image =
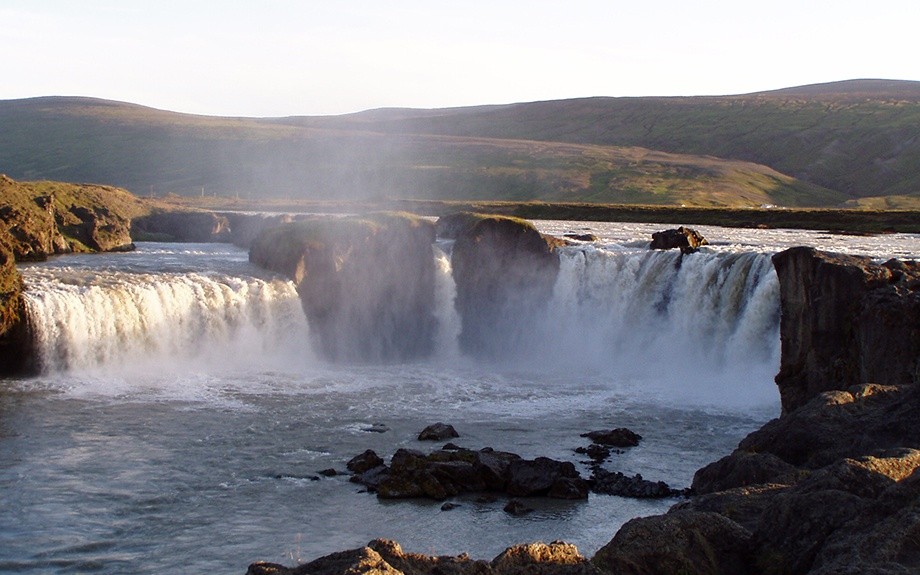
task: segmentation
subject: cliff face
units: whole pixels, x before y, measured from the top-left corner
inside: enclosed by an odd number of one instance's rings
[[[781,305],[781,338],[782,354],[780,371],[776,379],[785,413],[794,410],[822,391],[846,389],[861,383],[904,385],[920,381],[920,264],[893,260],[880,265],[868,258],[826,253],[801,246],[776,254],[773,259],[780,283]]]
[[[371,361],[398,361],[428,356],[433,349],[437,324],[434,314],[435,298],[435,269],[432,248],[435,226],[429,221],[405,214],[375,214],[366,217],[320,218],[287,224],[264,230],[253,243],[250,252],[250,260],[258,265],[286,275],[295,282],[316,346],[325,357],[334,361],[360,362]]]
[[[15,265],[14,255],[4,240],[0,237],[0,374],[20,372],[24,366],[26,354],[24,350],[26,325],[23,319],[24,311],[21,293],[22,287],[22,282]]]
[[[557,240],[542,235],[528,222],[508,217],[465,214],[457,218],[442,218],[438,225],[441,230],[448,230],[457,238],[452,253],[452,269],[457,291],[456,307],[462,322],[460,345],[465,352],[481,357],[497,358],[527,347],[536,335],[529,323],[549,301],[560,265],[555,249]]]

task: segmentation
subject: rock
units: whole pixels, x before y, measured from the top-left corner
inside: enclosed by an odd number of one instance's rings
[[[603,461],[610,457],[611,453],[611,448],[596,444],[592,444],[586,448],[582,446],[573,450],[577,453],[586,455],[591,459],[597,462]]]
[[[588,233],[584,234],[571,233],[567,233],[563,235],[565,238],[572,239],[579,241],[588,242],[595,242],[599,239],[596,235]]]
[[[670,574],[703,575],[723,575],[759,573],[751,568],[752,534],[736,523],[717,513],[712,513],[681,510],[664,515],[633,519],[626,523],[608,544],[599,550],[591,560],[594,566],[603,572],[624,575]]]
[[[775,496],[760,518],[754,534],[757,543],[755,563],[763,572],[778,573],[805,573],[809,571],[816,556],[825,543],[835,537],[835,531],[865,513],[871,511],[871,502],[849,493],[832,490],[825,490],[808,493],[785,491]]]
[[[318,351],[329,360],[345,362],[371,362],[404,361],[426,357],[433,351],[437,327],[435,316],[435,264],[433,256],[434,225],[430,221],[406,214],[381,213],[358,217],[320,217],[282,225],[264,230],[252,244],[249,257],[253,263],[287,276],[294,281],[310,326],[310,334]]]
[[[778,493],[789,489],[789,485],[767,484],[748,487],[740,487],[708,494],[696,495],[687,500],[679,502],[671,507],[671,511],[686,510],[718,513],[737,523],[751,532],[756,529],[762,515],[767,508],[772,505],[774,498]]]
[[[351,459],[346,465],[347,469],[358,474],[363,473],[373,468],[383,465],[384,461],[372,450],[366,450],[365,452]]]
[[[93,208],[81,206],[71,206],[69,211],[80,223],[62,225],[63,233],[81,243],[92,251],[131,251],[135,247],[131,239],[131,220],[114,213],[107,208],[103,206]]]
[[[817,469],[846,457],[853,458],[895,448],[920,448],[920,429],[914,423],[920,416],[920,394],[916,386],[908,387],[861,385],[846,391],[830,391],[822,393],[800,408],[768,423],[742,440],[739,445],[740,450],[759,453],[771,453],[789,464],[806,469]]]
[[[462,217],[451,257],[454,278],[457,292],[455,306],[461,319],[460,347],[466,353],[483,358],[506,358],[546,343],[540,337],[535,323],[551,297],[560,263],[555,250],[557,243],[539,233],[529,222],[509,217],[467,214]]]
[[[512,499],[503,507],[503,511],[512,515],[523,515],[529,513],[534,510],[519,500],[515,499]]]
[[[139,239],[148,240],[178,242],[195,242],[199,243],[214,242],[229,242],[231,238],[231,230],[228,218],[211,212],[194,210],[158,211],[136,219],[132,223],[134,236]]]
[[[455,438],[459,437],[459,435],[453,426],[439,422],[428,426],[419,433],[418,440],[422,441],[430,440],[434,441],[442,441],[446,439]]]
[[[893,260],[880,265],[866,257],[850,256],[821,252],[812,248],[798,247],[778,253],[773,258],[780,285],[781,317],[780,327],[782,352],[780,370],[776,378],[784,411],[789,412],[803,405],[820,392],[844,389],[867,382],[888,385],[908,385],[920,381],[920,263]]]
[[[16,375],[33,370],[31,347],[26,320],[26,311],[22,296],[22,281],[14,260],[14,254],[0,236],[0,375]]]
[[[511,462],[508,467],[506,473],[507,480],[505,490],[510,496],[561,496],[567,499],[587,499],[587,483],[581,479],[574,465],[569,462],[563,462],[544,457],[539,457],[533,460],[516,460]]]
[[[318,472],[320,476],[329,477],[334,477],[340,474],[336,469],[332,468],[327,468],[329,469],[324,469]]]
[[[641,440],[641,436],[626,428],[618,428],[608,431],[594,431],[583,434],[580,436],[588,438],[600,445],[618,447],[630,447],[637,446]]]
[[[286,568],[280,565],[272,563],[257,563],[250,565],[246,575],[404,575],[403,571],[397,569],[390,564],[376,551],[368,546],[358,549],[334,553],[294,568]]]
[[[640,474],[630,477],[620,472],[611,472],[596,468],[593,472],[591,479],[591,491],[602,494],[644,499],[652,499],[672,497],[683,495],[681,491],[670,488],[665,482],[660,481],[654,482],[643,479]]]
[[[598,573],[595,567],[584,557],[580,554],[576,546],[560,541],[554,541],[549,544],[541,543],[535,543],[516,545],[507,549],[494,559],[490,564],[494,573],[527,575],[531,574],[560,575],[593,575]]]
[[[703,494],[727,490],[732,488],[771,483],[778,484],[791,484],[796,482],[800,475],[799,469],[771,453],[755,453],[739,450],[699,470],[695,473],[691,487],[694,493]]]
[[[676,229],[669,229],[653,233],[650,249],[658,249],[663,250],[679,248],[682,254],[687,254],[695,252],[702,245],[707,245],[708,241],[698,232],[693,229],[682,226]]]
[[[489,449],[485,449],[476,453],[474,462],[477,472],[484,482],[486,490],[495,491],[504,491],[506,483],[506,478],[509,468],[512,463],[521,459],[518,455],[512,453],[497,451]]]
[[[230,241],[236,246],[249,249],[254,241],[264,230],[295,221],[295,216],[285,214],[281,215],[247,214],[230,212],[226,213],[216,213],[217,217],[226,219],[229,225],[229,233]]]
[[[598,575],[598,570],[580,554],[575,546],[557,540],[549,544],[535,543],[510,547],[489,562],[471,559],[467,554],[452,556],[432,556],[405,552],[395,540],[375,539],[362,548],[331,554],[293,568],[288,568],[278,564],[261,562],[251,564],[246,575],[427,575]]]
[[[461,506],[460,505],[452,502],[447,502],[443,504],[440,506],[441,511],[449,511],[457,508]]]

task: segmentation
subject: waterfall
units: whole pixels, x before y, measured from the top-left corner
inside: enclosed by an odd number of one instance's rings
[[[607,248],[585,245],[560,248],[560,268],[550,301],[524,320],[529,337],[509,347],[509,355],[495,361],[513,368],[607,375],[620,385],[637,385],[672,396],[717,396],[724,404],[726,390],[775,399],[772,380],[779,363],[778,282],[768,253],[701,252],[684,256],[676,252]],[[44,371],[111,369],[184,369],[200,365],[232,369],[256,364],[270,358],[315,360],[309,348],[308,325],[292,282],[254,277],[255,270],[228,268],[225,272],[144,270],[44,268],[37,266],[25,270],[27,311]],[[434,316],[437,322],[432,362],[454,362],[461,358],[457,340],[463,323],[454,305],[457,290],[447,253],[434,245],[435,275]]]
[[[26,274],[25,300],[43,371],[85,370],[118,366],[142,369],[160,369],[192,362],[203,362],[225,367],[239,366],[287,351],[305,353],[306,325],[296,292],[291,282],[209,273],[133,273],[105,270],[41,270],[32,268]]]
[[[609,250],[587,246],[562,249],[560,271],[544,324],[546,346],[531,356],[557,366],[606,371],[620,378],[658,382],[664,393],[693,395],[705,389],[716,394],[750,381],[760,382],[757,389],[749,388],[743,392],[766,397],[776,396],[772,381],[779,364],[779,284],[768,253],[697,253],[684,256],[675,251]]]

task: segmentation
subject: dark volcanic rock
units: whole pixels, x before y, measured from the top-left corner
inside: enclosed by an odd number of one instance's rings
[[[227,218],[211,212],[201,211],[161,211],[133,220],[133,228],[135,237],[146,239],[157,239],[161,241],[188,242],[227,242],[231,240],[230,226]]]
[[[581,435],[581,437],[585,437],[590,439],[597,444],[615,447],[630,447],[637,446],[642,438],[637,434],[627,428],[617,428],[607,431],[593,431]]]
[[[359,217],[330,217],[309,219],[264,230],[250,248],[250,260],[263,267],[286,275],[295,282],[317,348],[327,359],[350,362],[400,361],[425,357],[433,351],[437,324],[434,314],[435,300],[435,266],[432,250],[435,226],[429,221],[406,214],[382,213]]]
[[[418,440],[421,441],[429,440],[438,441],[442,441],[446,439],[455,438],[459,437],[459,435],[453,426],[439,422],[428,426],[419,433]]]
[[[665,482],[644,480],[640,474],[631,477],[619,472],[611,472],[601,469],[594,469],[591,480],[591,490],[595,493],[642,499],[654,499],[672,497],[683,495],[681,491],[670,488]]]
[[[650,249],[656,249],[665,250],[677,248],[684,254],[692,253],[698,250],[699,246],[708,244],[708,242],[700,233],[693,229],[682,226],[676,229],[670,229],[653,233]]]
[[[346,468],[354,473],[361,474],[373,468],[383,465],[384,461],[372,450],[366,450],[365,452],[352,458],[346,465]]]
[[[573,450],[577,453],[586,455],[591,459],[595,461],[603,461],[610,457],[611,453],[611,448],[596,444],[592,444],[587,447],[580,447]]]
[[[917,382],[920,377],[920,263],[893,260],[881,265],[875,264],[870,258],[826,253],[800,246],[778,253],[772,258],[780,281],[782,353],[780,371],[776,377],[784,411],[794,410],[822,391],[844,389],[867,382],[889,385],[903,385]]]
[[[740,487],[771,483],[784,484],[795,483],[800,475],[799,469],[771,453],[754,453],[739,450],[697,471],[694,476],[691,488],[696,494],[705,494]]]
[[[507,480],[505,491],[512,496],[543,496],[548,495],[568,499],[586,499],[588,495],[588,485],[579,475],[573,464],[569,462],[562,462],[543,457],[539,457],[534,460],[516,460],[510,463],[506,472]]]
[[[540,234],[531,224],[523,220],[499,216],[466,215],[461,218],[451,258],[457,293],[455,304],[462,323],[459,343],[465,352],[482,357],[505,357],[547,342],[540,340],[534,323],[551,297],[559,267],[559,259],[555,249],[557,242]]]
[[[717,513],[689,511],[676,511],[664,515],[634,519],[626,523],[609,543],[598,551],[591,561],[600,571],[622,575],[680,574],[695,575],[724,575],[761,573],[751,568],[751,533],[736,523]]]
[[[460,494],[483,492],[498,492],[513,496],[542,496],[560,499],[586,499],[588,495],[588,483],[582,479],[572,463],[543,458],[524,460],[515,454],[487,449],[476,451],[465,449],[435,451],[428,454],[416,450],[400,449],[393,454],[388,467],[370,450],[350,461],[347,466],[355,473],[351,480],[365,485],[382,499],[425,498],[440,500]]]

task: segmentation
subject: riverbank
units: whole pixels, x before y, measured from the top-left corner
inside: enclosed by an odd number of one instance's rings
[[[176,206],[217,211],[253,211],[343,213],[361,213],[371,211],[404,211],[427,216],[441,216],[460,211],[491,213],[531,219],[706,225],[743,228],[780,228],[821,230],[860,234],[903,233],[920,233],[920,210],[811,209],[763,208],[756,209],[681,207],[612,204],[481,201],[387,200],[353,202],[335,201],[249,200],[217,197],[187,197],[171,196],[162,200]]]

